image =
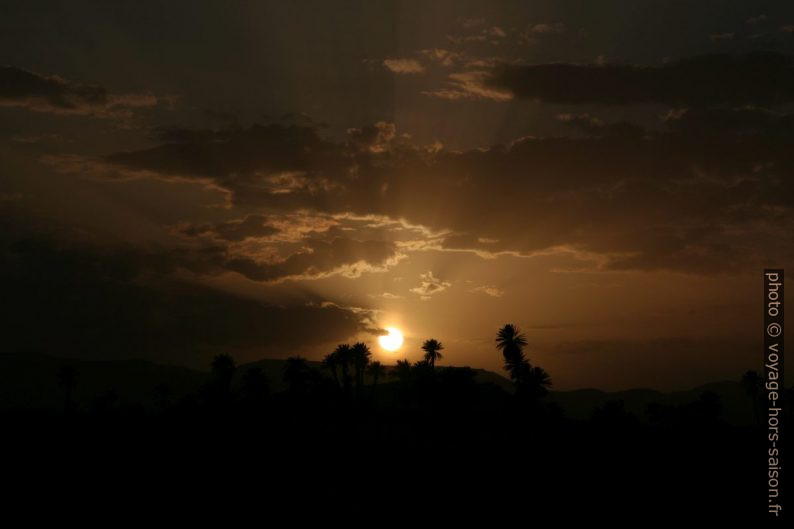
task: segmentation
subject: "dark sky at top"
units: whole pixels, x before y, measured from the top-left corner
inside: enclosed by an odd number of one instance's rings
[[[0,279],[3,285],[1,348],[91,358],[141,357],[163,362],[202,366],[217,352],[232,352],[240,361],[300,353],[316,359],[341,341],[369,340],[381,360],[418,359],[420,341],[433,336],[445,343],[448,362],[500,369],[492,338],[498,326],[511,321],[527,332],[529,357],[552,373],[557,388],[683,387],[733,377],[760,364],[761,269],[791,263],[794,154],[794,8],[786,1],[627,1],[453,2],[20,2],[0,5]],[[402,328],[407,342],[397,355],[378,350],[374,340],[385,325]]]

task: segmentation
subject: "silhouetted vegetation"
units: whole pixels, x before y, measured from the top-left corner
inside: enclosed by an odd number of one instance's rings
[[[706,501],[746,498],[757,493],[746,476],[755,471],[755,441],[761,427],[727,423],[725,403],[716,391],[704,390],[688,400],[651,402],[639,410],[630,393],[619,399],[604,399],[586,416],[573,417],[565,412],[564,399],[550,391],[551,376],[527,357],[528,339],[515,325],[507,324],[496,332],[493,354],[500,357],[510,380],[467,367],[455,367],[454,350],[448,354],[438,339],[423,341],[418,362],[402,359],[391,366],[374,360],[366,343],[340,344],[318,363],[296,355],[278,363],[278,372],[263,362],[239,366],[229,354],[216,355],[193,390],[175,390],[175,380],[163,378],[146,386],[150,407],[129,404],[113,387],[99,392],[79,406],[74,392],[87,378],[69,363],[60,367],[51,385],[60,392],[65,412],[41,416],[42,412],[4,413],[6,423],[26,435],[25,451],[56,435],[85,461],[92,460],[93,438],[110,439],[95,464],[126,453],[143,453],[141,465],[195,464],[228,481],[234,467],[249,476],[280,476],[280,483],[300,484],[295,496],[283,500],[326,502],[328,509],[355,504],[357,510],[384,509],[395,494],[425,486],[458,505],[490,507],[524,502],[529,497],[550,507],[563,508],[572,497],[581,509],[597,510],[617,497],[638,513],[659,508],[674,483],[678,506],[694,508]],[[756,415],[761,383],[757,373],[749,372],[733,385],[746,391]],[[695,467],[710,475],[710,490],[677,478]],[[354,485],[341,486],[344,479],[355,476]],[[224,453],[223,464],[213,459]]]

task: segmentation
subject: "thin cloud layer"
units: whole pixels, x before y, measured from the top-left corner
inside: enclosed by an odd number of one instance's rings
[[[39,112],[70,115],[89,115],[99,117],[128,117],[131,113],[132,109],[155,106],[158,102],[156,97],[150,94],[111,94],[101,86],[76,82],[52,75],[48,76],[13,67],[0,67],[0,107],[17,107]]]
[[[770,106],[794,102],[794,56],[772,52],[755,52],[741,55],[713,54],[677,60],[657,66],[641,66],[618,64],[575,64],[557,63],[526,65],[508,65],[495,69],[485,84],[495,89],[505,90],[519,98],[559,104],[602,104],[607,105],[652,104],[696,106],[731,105],[751,105]]]

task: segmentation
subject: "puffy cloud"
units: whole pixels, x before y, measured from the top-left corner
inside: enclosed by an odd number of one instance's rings
[[[429,271],[420,275],[420,282],[419,286],[410,289],[410,292],[417,294],[424,300],[430,299],[432,295],[439,293],[447,289],[451,286],[451,283],[446,281],[441,280],[433,275],[432,271]]]
[[[559,63],[528,65],[506,65],[492,71],[482,84],[495,90],[503,90],[519,98],[562,104],[595,104],[618,105],[633,104],[702,105],[754,105],[768,106],[794,102],[794,56],[770,52],[757,52],[741,55],[706,55],[669,62],[659,66],[642,66],[613,64],[595,65]]]
[[[112,94],[100,86],[75,82],[56,76],[47,76],[13,67],[0,67],[0,107],[19,107],[38,112],[45,112],[57,114],[86,115],[101,117],[128,117],[135,108],[156,106],[158,99],[150,94]]]

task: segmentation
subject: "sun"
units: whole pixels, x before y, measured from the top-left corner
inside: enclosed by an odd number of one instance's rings
[[[403,334],[396,328],[392,327],[388,327],[384,330],[389,334],[381,335],[378,339],[380,346],[385,350],[391,352],[397,351],[403,343]]]

